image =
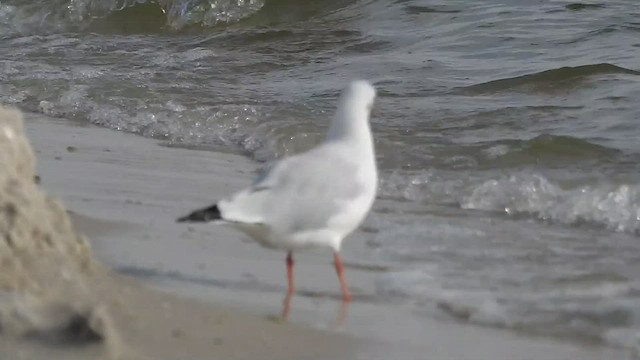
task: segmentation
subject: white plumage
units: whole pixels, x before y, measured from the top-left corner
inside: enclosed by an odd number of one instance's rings
[[[374,201],[377,187],[377,170],[369,118],[376,94],[374,89],[367,81],[353,81],[343,91],[325,141],[309,151],[286,158],[276,163],[249,187],[214,205],[194,212],[177,220],[191,222],[210,221],[225,222],[244,232],[263,246],[288,251],[287,261],[289,278],[289,297],[293,292],[293,260],[292,251],[312,247],[327,247],[333,251],[342,288],[343,300],[347,301],[351,298],[343,277],[342,263],[339,253],[342,241],[359,226],[369,211]]]

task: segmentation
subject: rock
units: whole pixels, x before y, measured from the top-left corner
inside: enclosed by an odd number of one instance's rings
[[[110,321],[107,312],[99,306],[99,301],[92,298],[91,282],[96,264],[93,259],[88,241],[76,232],[66,211],[60,202],[44,193],[38,186],[33,153],[23,130],[22,114],[17,110],[0,107],[0,336],[7,336],[45,343],[91,343],[104,341],[109,332],[106,328]]]

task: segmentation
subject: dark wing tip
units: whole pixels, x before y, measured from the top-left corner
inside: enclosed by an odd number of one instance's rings
[[[209,207],[197,210],[185,216],[181,217],[176,220],[178,222],[207,222],[222,219],[220,212],[218,208],[217,204],[216,204]]]
[[[189,222],[190,220],[191,213],[190,215],[184,216],[177,219],[176,218],[176,222]]]

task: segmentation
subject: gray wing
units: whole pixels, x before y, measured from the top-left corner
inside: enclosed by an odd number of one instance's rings
[[[294,229],[312,229],[324,227],[330,218],[340,212],[340,208],[345,206],[353,199],[362,194],[362,184],[359,180],[359,163],[344,156],[344,153],[327,147],[319,147],[306,153],[291,157],[275,164],[255,182],[253,186],[237,194],[230,200],[222,204],[223,216],[231,220],[245,222],[271,224],[279,224]]]

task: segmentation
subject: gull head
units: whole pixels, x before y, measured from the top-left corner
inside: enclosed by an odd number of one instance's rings
[[[365,110],[368,116],[371,111],[376,96],[376,92],[374,88],[368,81],[362,80],[352,81],[343,91],[339,103],[339,107],[357,108]]]
[[[376,95],[375,89],[369,82],[362,80],[357,80],[351,82],[343,91],[339,99],[336,113],[328,133],[328,140],[350,139],[363,138],[361,136],[370,137],[369,123],[369,119]]]

